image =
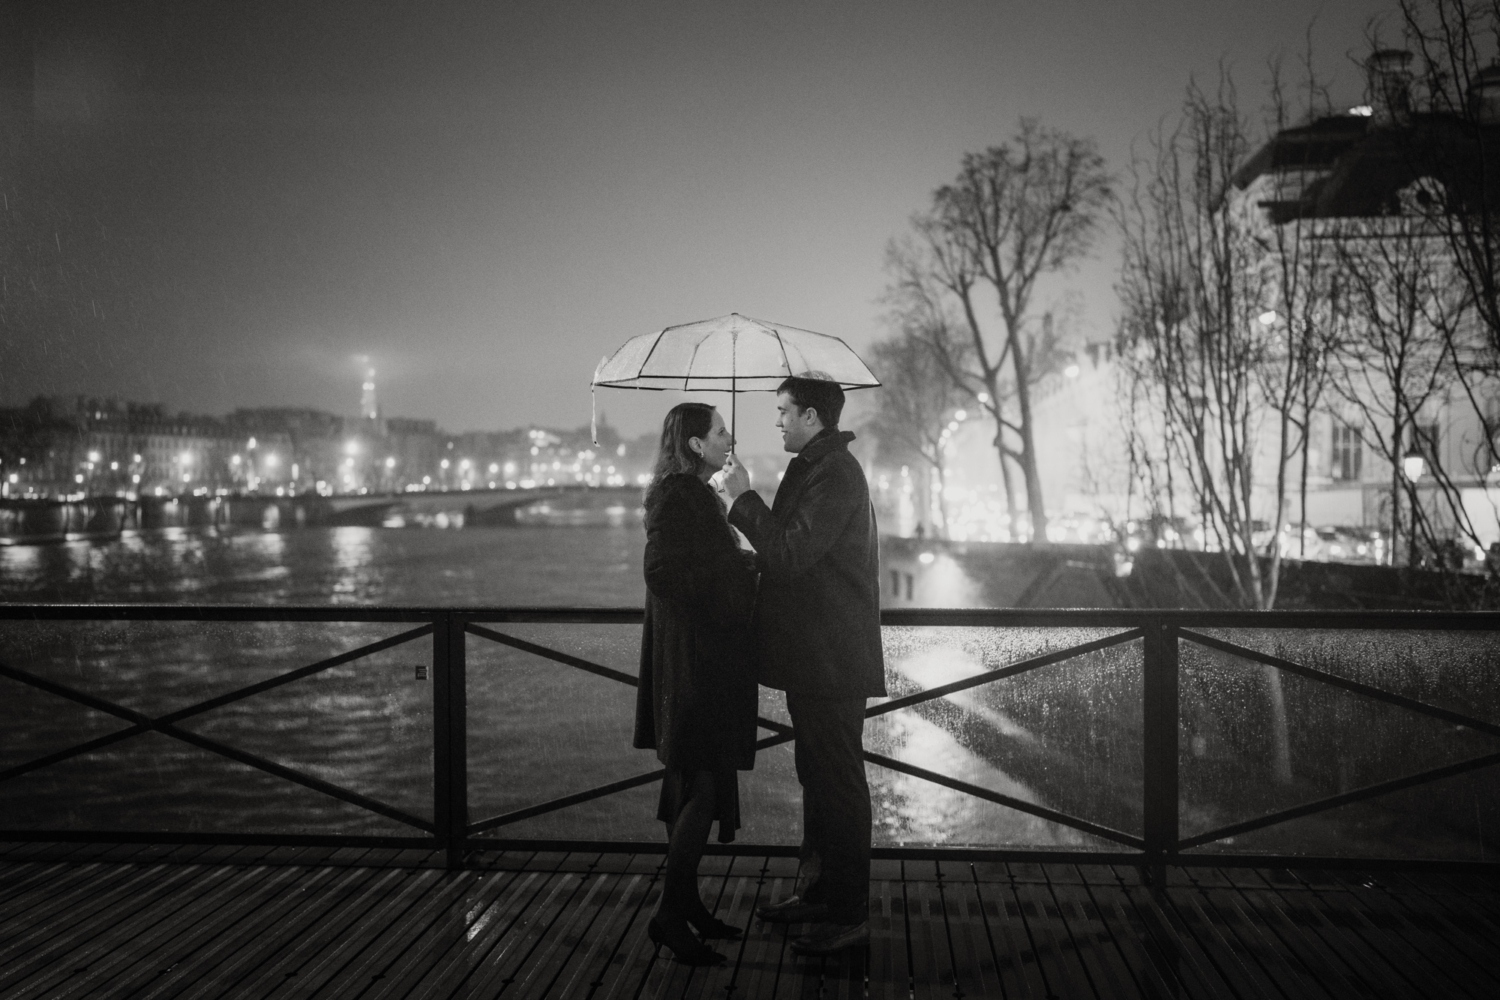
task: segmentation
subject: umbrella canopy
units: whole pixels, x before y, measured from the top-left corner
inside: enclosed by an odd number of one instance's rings
[[[802,375],[837,382],[844,390],[880,386],[880,381],[841,338],[731,313],[722,317],[674,326],[633,338],[598,364],[591,383],[596,386],[655,390],[716,391],[773,391],[790,375]]]

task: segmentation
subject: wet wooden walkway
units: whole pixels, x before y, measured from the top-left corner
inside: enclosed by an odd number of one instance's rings
[[[788,891],[796,863],[780,857],[710,858],[704,884],[725,919],[751,928],[744,941],[718,945],[731,959],[718,970],[691,970],[658,955],[644,932],[659,889],[660,855],[531,853],[478,855],[472,869],[450,874],[433,855],[382,850],[0,844],[0,998],[178,998],[723,997],[915,997],[1080,998],[1149,997],[1475,997],[1500,997],[1500,880],[1493,876],[1199,868],[1172,869],[1165,891],[1144,886],[1136,868],[1050,864],[877,861],[869,949],[836,959],[801,960],[789,950],[786,929],[752,922],[753,908]]]

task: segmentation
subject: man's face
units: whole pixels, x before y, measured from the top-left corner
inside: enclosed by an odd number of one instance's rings
[[[819,432],[824,429],[815,409],[803,409],[794,403],[789,393],[782,392],[777,396],[777,409],[778,415],[776,425],[782,434],[785,452],[798,453]]]

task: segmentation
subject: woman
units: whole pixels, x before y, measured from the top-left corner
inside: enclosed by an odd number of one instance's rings
[[[647,538],[644,567],[648,591],[642,643],[634,746],[653,749],[666,768],[657,817],[667,824],[669,842],[663,894],[648,929],[653,941],[670,949],[678,961],[695,965],[714,965],[725,959],[694,935],[689,925],[705,938],[737,938],[741,931],[714,918],[698,894],[697,871],[712,822],[718,820],[720,842],[730,842],[739,823],[737,771],[754,767],[757,691],[750,656],[749,627],[756,593],[752,562],[741,551],[709,478],[725,464],[734,442],[719,413],[706,403],[681,403],[664,420],[658,458],[645,502]]]

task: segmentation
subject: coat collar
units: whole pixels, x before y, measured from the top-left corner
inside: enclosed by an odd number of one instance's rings
[[[796,458],[804,460],[809,464],[814,464],[830,453],[839,450],[847,450],[848,443],[855,439],[855,433],[847,431],[840,431],[826,428],[821,431],[797,454]]]

